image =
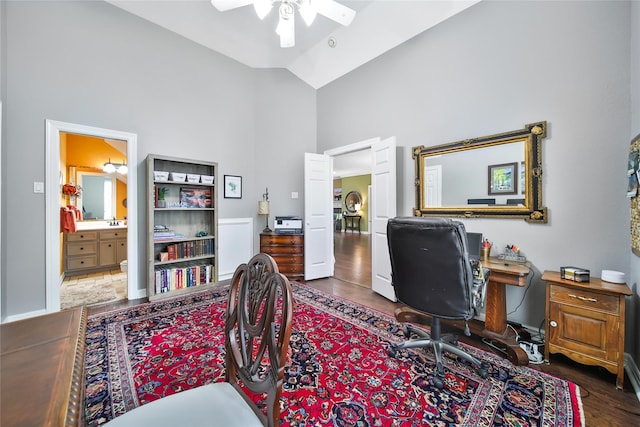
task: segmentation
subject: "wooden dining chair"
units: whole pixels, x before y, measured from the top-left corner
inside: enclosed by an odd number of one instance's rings
[[[209,426],[240,427],[263,426],[273,427],[279,424],[280,407],[279,402],[282,387],[292,325],[293,301],[292,288],[287,278],[279,272],[276,263],[268,254],[258,254],[236,269],[230,285],[227,311],[225,319],[226,381],[209,384],[174,394],[138,407],[106,423],[109,427],[128,426],[144,427],[175,426]],[[266,413],[258,407],[245,392],[244,387],[256,395],[266,394]]]

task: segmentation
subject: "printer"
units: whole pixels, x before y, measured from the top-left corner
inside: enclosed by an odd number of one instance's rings
[[[302,219],[297,216],[276,216],[274,222],[274,232],[278,234],[298,234],[302,233]]]

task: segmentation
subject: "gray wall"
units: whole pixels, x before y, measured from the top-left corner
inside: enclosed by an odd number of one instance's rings
[[[254,156],[256,160],[256,170],[259,176],[267,178],[258,180],[256,193],[262,195],[268,186],[269,192],[270,208],[269,225],[273,230],[274,216],[297,215],[302,216],[304,208],[304,165],[302,152],[316,152],[316,92],[300,80],[292,79],[289,71],[276,69],[257,71],[256,100],[254,111],[256,127],[256,135]],[[264,228],[266,218],[260,217],[256,228],[260,231]],[[292,199],[291,192],[298,192],[298,199]],[[252,208],[256,211],[258,198],[253,201]]]
[[[315,91],[288,72],[280,70],[258,72],[106,3],[73,1],[69,2],[6,2],[1,24],[6,31],[6,47],[3,51],[2,76],[6,81],[3,90],[5,143],[2,148],[2,206],[7,212],[2,217],[2,318],[45,309],[45,195],[33,193],[33,181],[45,181],[45,119],[138,133],[137,165],[139,178],[138,195],[140,257],[139,288],[145,288],[144,256],[145,250],[145,157],[150,153],[219,162],[219,179],[225,174],[243,176],[243,196],[241,200],[219,198],[219,218],[254,217],[258,228],[257,202],[264,191],[263,183],[278,189],[302,181],[302,152],[315,149]],[[274,212],[298,209],[289,201],[273,200]],[[279,153],[285,153],[288,169],[277,163]]]
[[[558,270],[561,265],[575,265],[591,269],[594,276],[599,276],[602,268],[629,272],[629,201],[625,198],[626,182],[625,173],[629,142],[630,114],[630,4],[626,2],[505,2],[483,1],[318,91],[318,151],[324,150],[373,137],[396,135],[398,144],[403,146],[404,175],[399,181],[399,215],[410,215],[415,201],[413,182],[414,169],[409,148],[418,145],[430,146],[522,128],[526,124],[546,119],[549,125],[548,137],[543,141],[543,179],[544,203],[549,209],[549,224],[529,224],[522,220],[464,219],[468,230],[483,232],[500,251],[507,244],[517,244],[533,264],[535,275],[530,289],[508,287],[508,318],[537,327],[544,319],[544,286],[539,279],[544,270]]]

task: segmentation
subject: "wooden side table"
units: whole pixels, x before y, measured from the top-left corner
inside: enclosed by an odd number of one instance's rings
[[[545,361],[549,362],[549,353],[561,353],[579,363],[600,366],[617,375],[616,387],[622,390],[624,378],[625,297],[633,295],[627,285],[607,282],[592,277],[589,282],[578,282],[562,279],[559,272],[545,271],[541,279],[546,282],[546,332]]]
[[[348,230],[352,230],[352,232],[357,229],[359,233],[361,232],[360,225],[361,216],[359,215],[346,215],[348,216],[344,216],[345,224],[345,232]]]

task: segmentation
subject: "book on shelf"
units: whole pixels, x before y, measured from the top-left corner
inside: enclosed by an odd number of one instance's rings
[[[211,283],[214,273],[214,266],[211,264],[192,263],[184,266],[169,268],[157,268],[155,271],[154,284],[156,293],[163,293],[184,288],[197,286],[204,284]]]
[[[214,255],[214,241],[210,239],[205,240],[187,241],[184,242],[174,243],[166,245],[164,249],[159,252],[162,253],[167,253],[167,259],[163,261],[172,260],[177,260],[185,258],[200,257],[210,255]]]

